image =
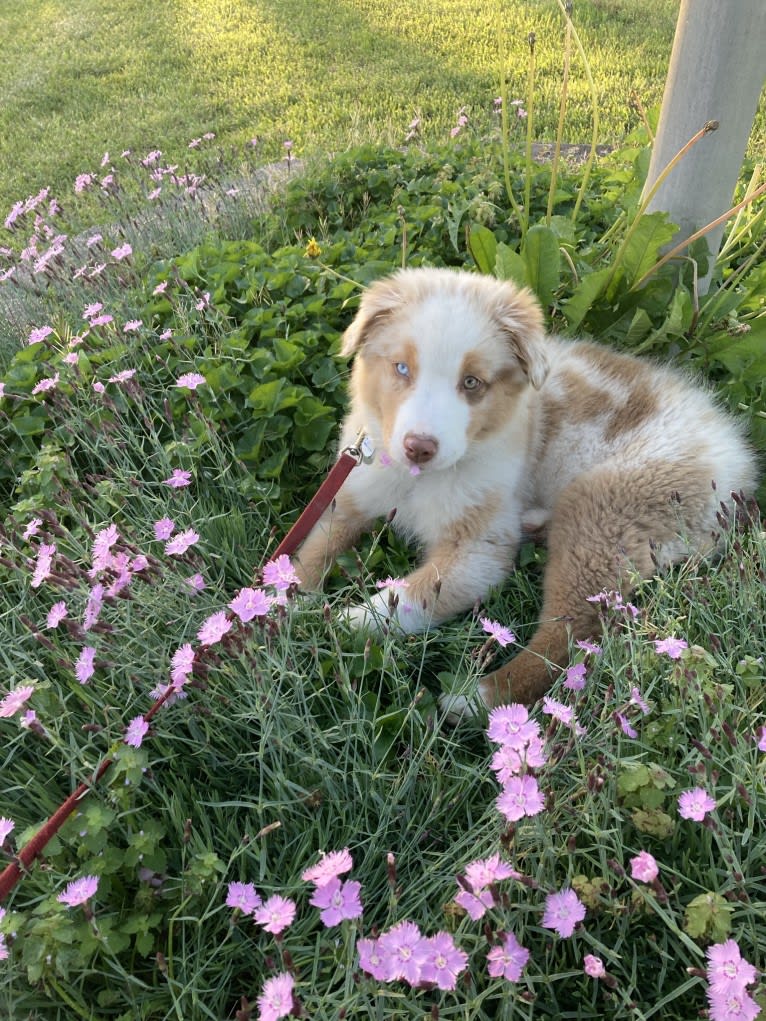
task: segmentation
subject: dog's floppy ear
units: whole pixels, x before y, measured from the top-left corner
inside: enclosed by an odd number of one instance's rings
[[[541,389],[550,369],[544,350],[543,340],[545,335],[544,322],[542,310],[533,292],[526,288],[519,288],[507,281],[503,286],[502,296],[498,312],[502,328],[507,335],[513,351],[520,363],[531,385],[536,389]]]
[[[365,290],[356,316],[343,335],[341,350],[341,355],[348,356],[356,353],[376,327],[386,321],[402,303],[402,296],[395,277],[388,277],[377,281]]]

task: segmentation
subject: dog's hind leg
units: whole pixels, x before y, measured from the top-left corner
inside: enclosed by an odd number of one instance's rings
[[[714,514],[711,481],[704,466],[655,462],[634,471],[602,466],[569,484],[557,503],[548,528],[548,561],[544,580],[542,622],[526,648],[507,664],[486,677],[479,686],[482,699],[488,707],[511,702],[531,704],[543,696],[569,658],[569,640],[588,639],[599,632],[599,605],[587,599],[601,592],[629,588],[631,576],[649,577],[656,571],[658,555],[662,564],[670,563],[709,543],[709,520]]]

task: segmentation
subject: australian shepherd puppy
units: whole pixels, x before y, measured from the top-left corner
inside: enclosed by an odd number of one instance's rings
[[[419,631],[469,609],[509,575],[525,529],[544,531],[549,545],[540,625],[526,648],[480,683],[479,699],[488,707],[509,701],[530,703],[541,697],[569,656],[569,639],[585,639],[599,630],[598,607],[587,597],[627,585],[629,577],[645,576],[692,553],[710,551],[719,503],[733,492],[754,490],[756,463],[738,424],[719,408],[713,398],[676,371],[586,342],[563,340],[545,334],[541,310],[532,294],[507,282],[467,272],[427,268],[401,271],[370,286],[343,340],[342,354],[355,357],[351,378],[351,406],[342,430],[341,449],[353,444],[361,430],[370,438],[375,455],[353,471],[330,509],[299,550],[297,565],[304,587],[317,588],[328,565],[380,516],[394,513],[392,526],[423,549],[421,565],[395,586],[379,589],[347,614],[355,626]],[[460,713],[467,701],[453,698],[447,708]]]

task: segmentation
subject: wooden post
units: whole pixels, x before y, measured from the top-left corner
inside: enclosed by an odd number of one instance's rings
[[[680,229],[675,245],[729,209],[745,153],[759,99],[766,77],[766,0],[682,0],[661,111],[644,194],[648,194],[663,169],[690,138],[709,121],[717,121],[720,127],[700,140],[667,177],[649,203],[648,211],[665,210]],[[722,224],[707,236],[711,254],[717,255],[724,228]],[[706,292],[713,267],[699,287]]]

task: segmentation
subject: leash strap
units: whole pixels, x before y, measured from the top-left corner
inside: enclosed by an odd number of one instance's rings
[[[299,518],[269,559],[274,560],[282,554],[291,555],[305,539],[334,498],[351,471],[364,460],[371,460],[372,445],[360,435],[356,444],[345,449]],[[90,783],[82,783],[65,800],[31,840],[20,850],[15,859],[0,874],[0,904],[8,895],[24,873],[42,853],[47,843],[60,829],[79,803],[103,776],[113,762],[113,758],[106,758],[99,765]],[[143,718],[148,723],[175,690],[171,684],[162,696],[155,701]]]
[[[292,555],[306,538],[337,494],[343,483],[350,473],[366,457],[361,446],[353,446],[345,449],[305,509],[274,552],[269,555],[269,560],[275,560],[282,555]]]

